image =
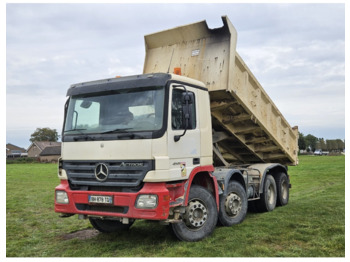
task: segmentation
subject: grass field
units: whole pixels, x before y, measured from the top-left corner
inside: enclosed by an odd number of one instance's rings
[[[340,156],[301,156],[299,166],[289,168],[292,186],[289,205],[280,207],[269,213],[249,213],[242,224],[231,227],[217,227],[213,234],[202,241],[194,243],[179,242],[169,228],[150,221],[136,221],[129,231],[121,234],[100,234],[92,228],[87,220],[78,220],[77,216],[61,219],[54,211],[54,187],[60,183],[56,175],[57,166],[53,164],[7,164],[6,172],[6,257],[13,257],[345,257],[345,156]]]

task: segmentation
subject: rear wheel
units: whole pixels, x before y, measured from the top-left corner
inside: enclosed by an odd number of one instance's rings
[[[114,220],[105,220],[97,218],[91,218],[90,216],[89,220],[93,227],[99,231],[105,233],[109,233],[122,231],[126,230],[130,228],[134,221],[135,220],[130,220],[130,223],[128,224],[123,224],[122,222]]]
[[[190,190],[188,202],[188,206],[186,207],[186,211],[183,217],[181,222],[172,224],[173,231],[178,238],[183,241],[187,241],[191,242],[198,241],[208,236],[212,233],[216,226],[218,215],[217,208],[215,200],[213,196],[208,190],[203,187],[197,185],[193,185]]]
[[[277,196],[277,206],[283,206],[288,204],[289,200],[289,180],[286,174],[284,173],[279,173],[276,177]]]
[[[220,200],[219,221],[223,226],[231,226],[235,224],[241,223],[244,219],[247,213],[248,203],[246,193],[242,185],[235,181],[229,183],[226,194],[220,196]]]
[[[277,196],[277,192],[276,183],[272,175],[266,175],[264,183],[263,192],[259,201],[255,203],[256,206],[259,211],[264,212],[268,212],[273,210],[276,206]]]

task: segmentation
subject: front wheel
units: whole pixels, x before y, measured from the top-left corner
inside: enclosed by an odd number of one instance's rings
[[[114,220],[105,220],[97,218],[94,218],[90,217],[89,220],[93,227],[99,231],[103,233],[109,233],[122,231],[126,230],[130,228],[134,221],[135,220],[131,220],[129,224],[123,224],[122,222]]]
[[[197,185],[193,185],[190,190],[188,203],[185,214],[184,214],[181,222],[172,224],[173,231],[178,238],[183,241],[187,241],[191,242],[198,241],[208,236],[212,233],[216,226],[218,215],[217,208],[215,200],[213,196],[208,190],[203,187]]]
[[[235,181],[233,181],[228,184],[227,192],[223,195],[220,196],[220,200],[219,221],[223,226],[230,226],[241,223],[244,219],[247,213],[248,203],[246,192],[241,184]]]

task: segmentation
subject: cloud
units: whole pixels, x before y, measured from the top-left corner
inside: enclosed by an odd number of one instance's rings
[[[244,59],[282,113],[286,116],[291,125],[299,125],[302,131],[311,132],[311,130],[323,136],[330,135],[328,126],[341,130],[339,133],[345,134],[345,85],[345,58],[344,53],[345,47],[344,34],[338,32],[343,30],[330,30],[321,34],[316,33],[312,35],[305,33],[311,31],[308,27],[313,26],[315,31],[318,26],[306,24],[303,31],[293,37],[289,36],[287,41],[282,44],[281,39],[285,38],[283,33],[279,34],[280,38],[275,38],[264,42],[260,45],[242,47],[239,51]],[[322,134],[322,128],[327,128],[327,134]],[[290,26],[300,28],[298,24]],[[334,21],[342,20],[333,17]]]
[[[13,134],[43,126],[61,129],[63,116],[63,108],[66,92],[70,85],[74,83],[112,77],[142,73],[144,58],[144,35],[174,27],[207,19],[210,27],[222,27],[221,15],[226,14],[238,31],[237,50],[272,99],[291,125],[299,125],[300,130],[306,133],[313,131],[315,126],[322,136],[328,137],[336,133],[345,135],[345,103],[343,98],[345,91],[345,73],[344,69],[345,49],[345,21],[344,4],[7,4],[6,39],[6,59],[7,77],[6,88],[7,136],[8,142],[17,142],[10,140]],[[331,132],[328,128],[329,124],[338,129]],[[28,132],[22,136],[28,136]]]

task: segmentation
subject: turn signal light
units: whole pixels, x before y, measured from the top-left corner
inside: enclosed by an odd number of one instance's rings
[[[181,68],[179,67],[175,67],[174,70],[174,74],[179,75],[181,75]]]

